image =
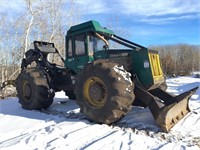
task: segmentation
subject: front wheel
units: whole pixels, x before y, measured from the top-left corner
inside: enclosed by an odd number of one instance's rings
[[[38,68],[34,67],[35,68],[28,68],[23,70],[19,75],[16,80],[16,83],[17,95],[19,99],[19,102],[22,106],[22,108],[30,110],[39,110],[48,108],[51,104],[52,104],[55,93],[49,91],[49,85],[48,85],[46,77],[42,71]]]
[[[130,78],[130,73],[126,72],[123,68],[118,66],[118,64],[114,63],[104,60],[97,60],[85,66],[83,70],[79,73],[76,79],[75,93],[77,99],[77,103],[80,107],[81,111],[85,114],[88,119],[94,121],[98,123],[104,123],[109,124],[118,120],[123,116],[127,114],[130,110],[135,97],[133,93],[134,89],[134,86]]]

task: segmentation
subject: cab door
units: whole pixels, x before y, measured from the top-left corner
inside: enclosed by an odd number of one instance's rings
[[[78,73],[84,66],[88,61],[87,50],[86,48],[87,46],[86,34],[77,34],[79,35],[75,35],[72,37],[68,37],[67,42],[67,50],[66,67],[67,67],[71,69],[76,73]]]

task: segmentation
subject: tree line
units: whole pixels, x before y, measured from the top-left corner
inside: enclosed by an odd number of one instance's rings
[[[166,76],[167,75],[171,76],[178,75],[188,75],[192,72],[196,71],[200,71],[200,46],[196,45],[182,44],[173,44],[175,45],[170,45],[154,46],[150,46],[150,49],[154,49],[158,51],[160,56],[162,67],[163,70]]]

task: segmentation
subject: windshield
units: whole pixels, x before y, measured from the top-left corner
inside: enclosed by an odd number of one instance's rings
[[[112,40],[107,41],[109,42],[109,50],[113,50],[111,49],[115,50],[120,49],[120,50],[127,49],[125,50],[129,49],[130,49],[130,48],[123,45]]]
[[[89,34],[88,38],[89,38],[88,42],[89,41],[88,49],[89,47],[89,54],[93,55],[93,53],[99,51],[108,49],[110,50],[114,49],[113,50],[121,49],[119,50],[126,49],[131,49],[119,43],[114,41],[111,39],[109,40],[105,38],[104,37],[103,35],[91,33],[92,34]]]
[[[95,52],[102,50],[105,50],[104,47],[105,44],[104,41],[103,41],[100,39],[94,36],[89,36],[89,50],[91,51],[95,50],[93,51]]]

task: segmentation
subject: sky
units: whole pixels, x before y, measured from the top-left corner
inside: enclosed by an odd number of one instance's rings
[[[193,45],[200,45],[200,0],[108,0],[74,0],[75,4],[77,4],[81,10],[82,14],[80,22],[84,22],[90,20],[94,20],[99,21],[102,26],[106,27],[114,24],[115,28],[111,28],[116,30],[116,34],[125,33],[118,36],[124,36],[130,40],[145,46],[156,45],[170,44],[185,43]],[[24,9],[24,4],[23,0],[0,0],[0,13],[8,10],[15,15]],[[63,0],[67,6],[70,0]]]

